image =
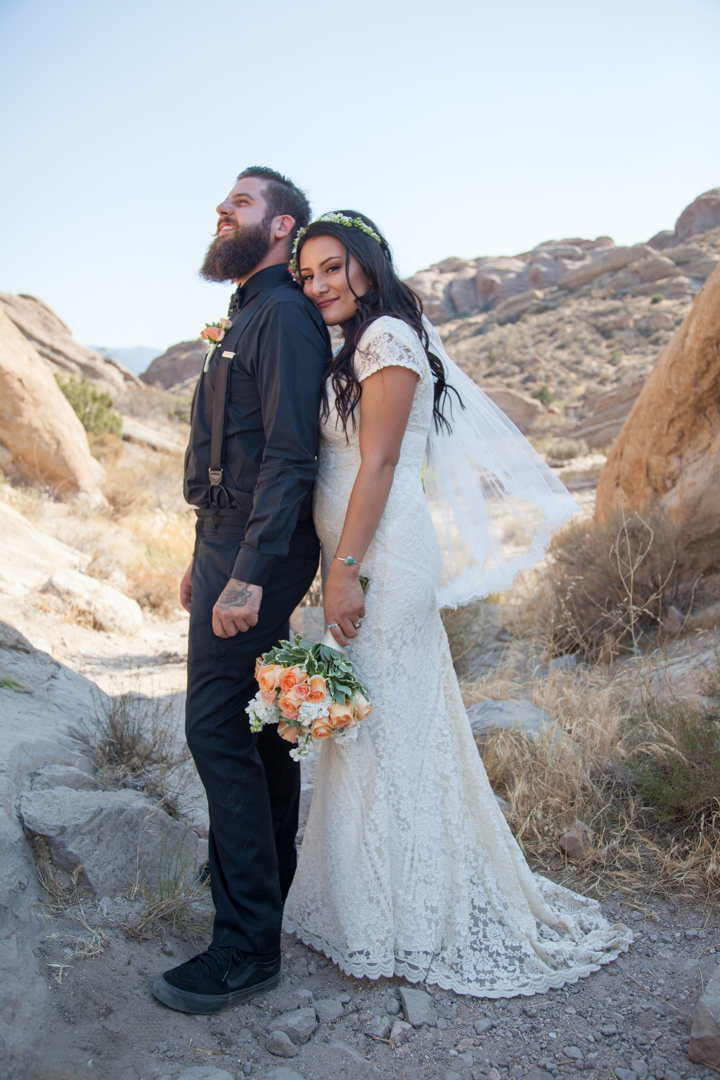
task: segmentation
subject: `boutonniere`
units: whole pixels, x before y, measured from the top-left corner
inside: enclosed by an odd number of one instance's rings
[[[205,324],[205,329],[200,333],[200,338],[210,343],[210,346],[206,355],[204,367],[204,371],[207,372],[210,361],[218,344],[222,341],[226,333],[232,326],[232,321],[226,318],[222,318],[217,322]]]

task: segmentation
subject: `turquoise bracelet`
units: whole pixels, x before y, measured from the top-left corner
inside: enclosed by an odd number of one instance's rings
[[[343,562],[343,564],[347,566],[351,566],[355,565],[356,561],[351,555],[345,558],[335,556],[335,561],[339,561]]]

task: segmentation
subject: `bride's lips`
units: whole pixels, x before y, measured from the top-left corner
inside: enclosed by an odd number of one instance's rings
[[[316,302],[316,306],[321,309],[327,307],[331,304],[335,302],[337,298],[330,298],[325,300],[319,301]]]

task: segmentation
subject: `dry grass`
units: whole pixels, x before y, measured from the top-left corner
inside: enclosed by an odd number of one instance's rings
[[[688,747],[700,733],[714,730],[717,745],[717,721],[708,729],[709,718],[670,701],[661,703],[646,696],[633,662],[611,668],[582,666],[574,671],[527,671],[527,644],[516,643],[503,664],[490,676],[463,687],[466,701],[528,697],[557,721],[534,740],[515,732],[496,733],[482,741],[481,752],[493,789],[510,803],[512,829],[525,852],[539,867],[567,873],[568,880],[601,896],[621,886],[626,892],[671,891],[709,898],[720,890],[720,750],[711,770],[705,768],[701,751],[689,756]],[[575,820],[581,820],[594,831],[594,847],[582,861],[570,866],[558,852],[557,841]],[[675,802],[682,798],[688,812],[669,820],[665,803],[657,795],[669,759],[682,764],[673,774]],[[702,800],[696,800],[699,775],[705,777]]]

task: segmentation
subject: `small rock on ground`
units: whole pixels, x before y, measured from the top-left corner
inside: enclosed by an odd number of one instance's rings
[[[283,1014],[273,1020],[270,1026],[271,1031],[283,1031],[295,1045],[300,1045],[306,1043],[317,1028],[317,1019],[315,1007],[307,1007]]]
[[[212,1066],[199,1066],[185,1069],[177,1078],[177,1080],[234,1080],[233,1076],[225,1070]]]
[[[412,1026],[417,1028],[425,1024],[433,1026],[437,1023],[437,1014],[431,996],[425,991],[400,986],[400,994],[406,1019]]]
[[[330,1023],[336,1020],[343,1015],[344,1011],[343,1003],[336,999],[322,999],[315,1002],[315,1007],[317,1018],[320,1023]]]
[[[273,1055],[287,1058],[296,1056],[299,1052],[299,1049],[286,1033],[282,1030],[277,1029],[272,1031],[266,1041],[265,1046],[266,1050]]]

